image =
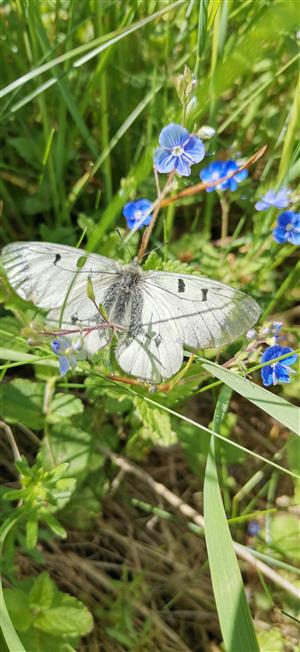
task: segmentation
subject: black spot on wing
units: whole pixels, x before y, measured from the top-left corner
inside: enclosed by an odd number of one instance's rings
[[[61,258],[61,256],[58,252],[57,254],[56,252],[55,257],[53,264],[56,265],[59,261]]]
[[[203,302],[207,301],[208,288],[207,290],[207,288],[203,288],[201,289],[202,295],[202,300]]]
[[[179,293],[183,293],[185,290],[185,283],[183,279],[182,278],[178,278],[178,291]]]

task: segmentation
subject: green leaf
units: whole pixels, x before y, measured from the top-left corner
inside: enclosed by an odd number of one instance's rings
[[[139,417],[142,422],[142,427],[138,429],[130,439],[127,446],[127,451],[135,455],[143,453],[146,447],[157,445],[162,446],[169,446],[178,441],[176,434],[172,429],[170,416],[165,412],[150,405],[141,398],[136,397],[135,403]]]
[[[226,652],[236,652],[240,650],[246,650],[250,652],[259,652],[258,645],[239,567],[234,550],[230,532],[222,500],[215,461],[215,442],[212,436],[207,462],[204,484],[204,509],[205,535],[212,582],[220,624]],[[214,420],[214,429],[218,431],[230,400],[231,392],[226,385],[221,390],[215,411]]]
[[[47,423],[55,423],[59,422],[63,419],[69,419],[73,416],[83,413],[84,407],[82,401],[78,398],[71,394],[57,393],[52,400],[47,418]]]
[[[37,616],[34,623],[36,628],[53,635],[71,636],[75,636],[79,635],[83,636],[88,634],[93,629],[93,621],[92,616],[86,607],[81,602],[77,601],[77,607],[60,606],[51,608]]]
[[[19,589],[16,588],[12,589],[4,589],[3,593],[6,605],[14,627],[20,632],[28,630],[33,620],[33,617],[28,606],[26,593]],[[14,649],[19,650],[19,646],[15,648],[11,648]]]
[[[36,547],[38,536],[38,525],[37,518],[34,516],[28,518],[28,520],[26,524],[26,545],[28,549],[32,549]]]
[[[272,546],[277,552],[281,552],[282,556],[295,561],[300,561],[299,530],[299,519],[295,514],[289,513],[278,513],[271,519],[270,528],[270,539]]]
[[[28,351],[29,346],[25,338],[20,335],[21,328],[20,323],[14,317],[10,316],[0,318],[0,333],[1,351],[3,346],[9,348],[12,346],[19,351]]]
[[[58,536],[61,538],[65,538],[67,537],[67,533],[65,529],[59,522],[52,514],[49,513],[45,515],[44,519],[47,524],[52,531]]]
[[[265,631],[263,631],[258,634],[258,639],[260,648],[260,652],[284,652],[285,648],[285,644],[284,639],[279,628],[273,627],[270,630],[269,628]]]
[[[18,378],[1,387],[1,397],[3,409],[3,417],[9,423],[21,423],[26,426],[37,430],[42,428],[44,423],[43,408],[43,404],[44,386],[39,383],[35,383],[26,379]]]
[[[29,594],[29,602],[31,606],[36,607],[40,609],[46,609],[50,608],[53,602],[54,595],[56,588],[54,583],[47,572],[45,571],[36,578]]]
[[[233,372],[223,368],[215,363],[205,360],[202,367],[211,374],[216,377],[251,402],[263,410],[268,414],[285,426],[300,436],[300,427],[299,408],[293,405],[284,399],[263,388],[249,380],[244,378]]]
[[[55,459],[58,464],[68,461],[68,467],[63,475],[72,477],[83,473],[89,465],[94,442],[91,434],[83,430],[62,422],[54,426],[51,430],[51,451],[44,440],[41,447],[42,457],[45,465],[50,469],[52,465],[52,455],[54,455]]]

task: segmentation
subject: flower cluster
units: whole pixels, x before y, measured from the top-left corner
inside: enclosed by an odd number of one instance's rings
[[[235,161],[231,160],[225,161],[215,161],[211,163],[206,167],[201,170],[200,175],[201,180],[206,183],[215,182],[231,174],[240,168]],[[210,188],[206,188],[206,192],[211,192],[217,189],[220,190],[226,190],[235,191],[240,182],[247,178],[248,174],[248,170],[245,169],[226,180]]]

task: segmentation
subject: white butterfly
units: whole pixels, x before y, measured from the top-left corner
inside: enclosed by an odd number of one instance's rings
[[[184,345],[194,348],[218,347],[239,338],[258,320],[260,309],[256,301],[239,291],[204,277],[158,271],[144,271],[136,262],[122,265],[111,259],[68,246],[50,243],[29,242],[9,244],[2,251],[3,267],[12,286],[21,297],[48,311],[47,322],[62,328],[96,326],[104,323],[104,319],[87,294],[87,278],[91,279],[97,305],[102,304],[111,321],[123,327],[123,332],[117,334],[118,342],[115,353],[119,365],[127,373],[152,383],[158,383],[176,373],[182,365]],[[94,330],[84,337],[85,347],[89,355],[93,355],[111,339],[111,330],[101,328]]]

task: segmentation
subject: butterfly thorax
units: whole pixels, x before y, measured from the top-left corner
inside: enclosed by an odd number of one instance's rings
[[[109,316],[112,321],[125,327],[130,335],[133,336],[137,333],[140,326],[143,301],[140,286],[142,274],[142,270],[140,266],[134,263],[132,263],[123,267],[116,279],[110,286],[105,295],[104,302],[104,306]]]

